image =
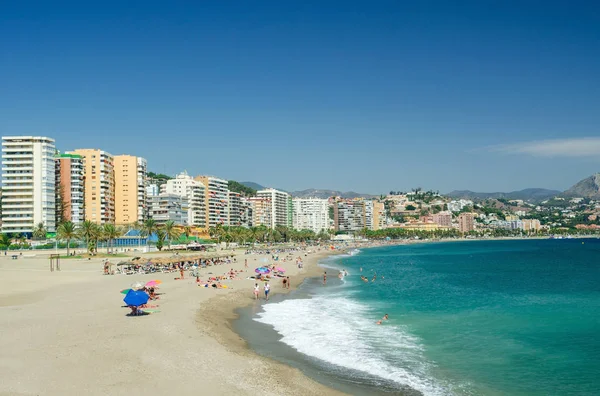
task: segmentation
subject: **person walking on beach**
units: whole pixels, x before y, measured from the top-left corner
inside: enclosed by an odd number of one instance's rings
[[[268,282],[266,282],[264,286],[264,289],[266,301],[268,301],[269,297],[268,297],[270,290],[270,286]]]
[[[259,283],[255,283],[254,289],[254,293],[255,299],[258,299],[260,288],[258,284]]]
[[[289,275],[287,278],[286,276],[287,282],[287,289],[290,289],[290,280]]]
[[[248,266],[248,261],[249,260],[245,259],[245,267],[247,270]]]
[[[327,281],[327,276],[326,271],[324,271],[323,280],[323,285],[326,285]]]

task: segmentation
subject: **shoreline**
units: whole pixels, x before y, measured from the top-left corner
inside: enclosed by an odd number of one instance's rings
[[[0,347],[3,351],[0,367],[6,378],[0,386],[0,394],[22,395],[37,394],[55,395],[85,393],[89,395],[127,395],[132,387],[143,393],[166,394],[175,392],[184,395],[202,392],[209,394],[320,395],[339,395],[343,393],[320,383],[296,368],[260,354],[250,348],[242,337],[236,333],[231,323],[237,316],[236,309],[253,304],[252,288],[256,280],[246,278],[254,273],[254,267],[270,261],[270,255],[264,252],[246,255],[243,250],[230,251],[237,258],[230,263],[201,269],[201,279],[222,274],[232,268],[241,272],[236,280],[223,281],[228,289],[199,288],[194,277],[175,281],[180,273],[162,273],[103,276],[103,259],[79,260],[61,260],[61,271],[49,272],[48,257],[24,257],[16,260],[0,255],[0,272],[4,281],[0,293],[0,327],[4,336],[0,339]],[[344,254],[353,249],[375,248],[413,243],[441,242],[414,240],[347,244],[335,250],[324,247],[310,247],[289,253],[294,256],[303,255],[304,269],[299,271],[293,260],[276,262],[286,269],[291,281],[290,290],[283,290],[280,277],[271,282],[272,295],[286,293],[297,289],[304,279],[321,275],[323,270],[318,264],[323,258]],[[136,281],[146,282],[153,279],[160,280],[160,300],[151,303],[160,306],[154,313],[139,317],[127,317],[120,292]],[[248,259],[248,269],[243,265]]]
[[[196,313],[196,321],[199,331],[214,339],[230,351],[246,358],[259,361],[267,367],[270,373],[274,373],[282,378],[286,378],[291,394],[318,395],[344,395],[346,394],[322,384],[311,378],[298,369],[276,360],[261,355],[250,347],[245,339],[240,336],[233,328],[233,322],[239,318],[237,310],[257,303],[252,296],[252,286],[245,288],[241,288],[231,293],[215,296],[208,300],[209,304],[202,305]],[[340,250],[316,252],[305,258],[303,271],[290,276],[291,289],[283,289],[279,283],[276,287],[272,287],[270,295],[288,294],[296,289],[307,278],[315,277],[321,273],[321,269],[318,265],[319,261],[327,257],[343,254]],[[260,298],[258,302],[264,302]]]

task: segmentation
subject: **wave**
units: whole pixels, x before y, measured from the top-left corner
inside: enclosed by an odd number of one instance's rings
[[[301,353],[318,359],[330,365],[366,373],[365,379],[373,376],[391,382],[417,390],[426,395],[444,395],[452,393],[431,378],[429,372],[432,365],[424,357],[418,339],[412,336],[401,327],[390,324],[378,325],[369,308],[342,295],[316,296],[310,299],[290,299],[277,303],[264,305],[264,310],[253,320],[270,325],[282,336],[281,341]]]

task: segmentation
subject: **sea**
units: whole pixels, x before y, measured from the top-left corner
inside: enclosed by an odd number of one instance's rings
[[[299,368],[319,382],[351,394],[456,395],[600,395],[600,239],[573,239],[551,240],[527,239],[516,240],[425,243],[363,249],[351,255],[333,256],[320,262],[328,277],[327,284],[323,285],[322,277],[307,279],[295,292],[241,310],[234,327],[257,352]],[[345,271],[349,274],[340,279],[338,271]],[[386,313],[390,319],[377,324]]]

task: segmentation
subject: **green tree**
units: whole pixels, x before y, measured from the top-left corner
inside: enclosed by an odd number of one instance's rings
[[[67,257],[70,253],[70,244],[71,240],[77,238],[78,232],[76,226],[70,221],[65,221],[58,226],[57,233],[57,239],[61,240],[65,240],[67,245]]]
[[[79,227],[78,232],[80,237],[84,239],[86,243],[86,247],[89,253],[90,251],[91,253],[90,246],[90,242],[93,238],[96,231],[96,224],[89,220],[85,220]]]
[[[140,230],[140,234],[143,236],[148,237],[148,241],[149,240],[151,235],[155,234],[158,231],[159,227],[155,220],[150,218],[150,219],[145,220],[141,226]]]
[[[183,229],[183,234],[185,235],[186,239],[186,245],[189,244],[189,239],[192,234],[192,227],[188,226],[185,226]]]
[[[165,231],[162,229],[157,229],[155,233],[157,237],[157,239],[156,246],[159,251],[162,251],[166,237],[167,237]]]
[[[123,233],[122,229],[110,223],[106,223],[103,227],[102,232],[104,238],[107,242],[107,253],[108,253],[113,241],[123,235]]]
[[[176,227],[174,221],[170,220],[165,223],[165,224],[162,228],[166,237],[168,241],[168,245],[169,251],[171,248],[171,243],[173,239],[177,240],[180,236],[180,232]]]
[[[33,239],[41,240],[46,238],[47,231],[43,223],[41,222],[34,227],[32,234],[33,234]]]

